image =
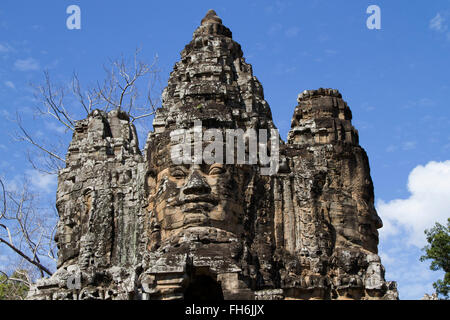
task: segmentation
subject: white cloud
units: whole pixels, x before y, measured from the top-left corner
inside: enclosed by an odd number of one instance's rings
[[[20,180],[18,176],[15,176],[15,177],[11,179],[7,179],[3,177],[3,181],[5,185],[5,189],[9,191],[10,192],[17,192],[22,189],[20,185]]]
[[[383,265],[385,265],[385,266],[394,264],[396,261],[396,259],[390,255],[385,252],[379,252],[379,255],[382,261]]]
[[[441,278],[445,274],[441,271],[436,272],[429,269],[430,262],[420,262],[420,256],[424,253],[417,248],[408,246],[405,242],[392,239],[389,245],[386,240],[382,242],[379,248],[380,250],[379,254],[382,262],[386,270],[386,281],[396,281],[398,285],[399,296],[401,300],[408,299],[421,299],[425,293],[433,293],[432,283]]]
[[[283,27],[281,24],[277,23],[276,24],[272,24],[269,28],[268,32],[266,33],[270,36],[273,36],[278,34],[282,31]]]
[[[299,34],[300,28],[296,27],[291,27],[289,28],[285,31],[285,35],[289,38],[297,36]]]
[[[277,36],[284,33],[284,34],[287,38],[291,38],[295,37],[299,34],[300,30],[300,28],[295,26],[287,28],[283,26],[283,25],[279,23],[271,24],[267,32],[267,35],[272,36]]]
[[[446,219],[450,216],[450,160],[443,162],[430,162],[424,166],[418,166],[411,171],[408,180],[408,190],[411,194],[408,199],[397,199],[387,202],[380,199],[377,203],[377,210],[384,223],[384,227],[380,231],[380,237],[398,234],[403,231],[407,243],[414,245],[420,248],[426,244],[424,230],[433,226],[436,222],[445,223]]]
[[[39,70],[40,68],[39,62],[33,58],[29,57],[31,58],[24,59],[20,59],[16,60],[14,64],[15,68],[19,70],[20,71],[32,71]]]
[[[408,141],[403,144],[403,150],[406,151],[415,149],[416,145],[416,142],[414,141]]]
[[[0,53],[6,53],[12,51],[12,47],[8,44],[1,44],[0,42]]]
[[[8,168],[8,170],[14,170],[14,166],[11,165],[8,161],[2,160],[0,163],[0,168]],[[3,149],[6,150],[8,149]]]
[[[297,68],[295,66],[291,66],[287,65],[284,63],[278,63],[274,66],[274,70],[277,75],[284,75],[289,74],[295,72]]]
[[[432,19],[431,20],[429,25],[430,29],[435,31],[442,32],[443,32],[447,30],[447,25],[445,24],[445,20],[441,15],[440,13],[436,13],[438,14]]]
[[[56,177],[57,176],[53,175],[42,173],[36,170],[28,170],[27,169],[26,174],[30,179],[32,185],[36,190],[41,191],[48,193],[53,192],[57,182]]]
[[[4,82],[5,86],[6,86],[12,89],[15,89],[15,86],[13,82],[9,81],[6,81]]]
[[[286,3],[285,3],[281,1],[276,1],[275,3],[271,5],[266,7],[265,10],[267,14],[271,14],[275,12],[279,14],[280,14],[284,11],[286,7]]]
[[[7,255],[1,254],[0,255],[0,268],[3,272],[7,268],[7,264],[9,261],[10,260]]]
[[[364,102],[363,104],[362,102],[361,108],[362,108],[367,111],[369,111],[369,112],[374,110],[377,108],[373,105],[368,103],[369,102]],[[331,56],[331,55],[335,55],[339,52],[331,49],[328,50],[325,50],[325,53]]]
[[[44,27],[40,25],[34,25],[33,24],[32,29],[39,31],[45,30],[44,29]]]
[[[386,152],[393,152],[397,150],[397,146],[393,145],[389,145],[386,149]]]
[[[425,98],[427,97],[416,100],[407,102],[404,107],[407,108],[427,108],[435,106],[437,104],[432,99],[428,98]]]
[[[52,130],[60,134],[64,134],[65,133],[67,128],[63,127],[65,126],[58,125],[54,122],[47,122],[46,120],[45,125],[47,129]]]
[[[429,26],[430,30],[446,35],[446,39],[450,41],[450,33],[448,25],[446,22],[449,15],[448,11],[444,12],[441,12],[437,13],[435,17],[430,20]]]

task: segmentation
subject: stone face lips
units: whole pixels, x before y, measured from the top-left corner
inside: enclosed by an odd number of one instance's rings
[[[30,290],[29,299],[371,299],[394,299],[398,297],[395,284],[384,281],[384,269],[377,253],[378,231],[382,224],[375,210],[373,188],[367,155],[359,145],[357,130],[351,125],[352,113],[338,90],[324,89],[305,91],[299,95],[287,143],[281,142],[279,172],[273,176],[262,176],[258,165],[174,164],[171,157],[172,135],[182,128],[195,135],[194,124],[200,120],[204,131],[211,128],[222,132],[227,129],[275,129],[261,85],[244,59],[240,45],[233,41],[231,32],[211,9],[202,20],[191,41],[181,53],[181,60],[176,63],[163,94],[163,107],[158,109],[142,155],[139,149],[135,129],[125,113],[117,110],[107,113],[96,111],[78,123],[67,154],[67,166],[58,176],[57,207],[60,217],[56,239],[59,247],[58,270],[50,279],[41,280]]]

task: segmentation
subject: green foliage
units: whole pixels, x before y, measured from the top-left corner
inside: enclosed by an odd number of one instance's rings
[[[430,267],[432,271],[443,270],[445,273],[444,279],[436,281],[433,285],[438,295],[446,299],[449,299],[450,287],[450,217],[447,221],[447,226],[436,223],[434,227],[429,230],[424,230],[429,244],[422,249],[426,253],[420,259],[419,261],[432,260]]]
[[[20,279],[26,281],[26,277],[22,274],[16,272],[8,278],[5,274],[0,274],[0,300],[22,300],[26,297],[29,287],[23,282],[15,280],[10,279]]]

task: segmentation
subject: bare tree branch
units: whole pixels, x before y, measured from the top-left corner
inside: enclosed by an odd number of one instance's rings
[[[6,199],[4,213],[1,217],[0,222],[0,244],[4,244],[16,253],[20,257],[35,267],[36,267],[42,277],[46,274],[51,275],[52,273],[42,262],[41,258],[46,248],[52,249],[52,243],[44,243],[43,239],[47,238],[49,228],[40,222],[42,213],[37,214],[38,209],[34,201],[36,195],[32,194],[28,189],[27,183],[24,183],[20,191],[12,192],[5,189],[2,181],[0,178],[0,185],[2,186]]]
[[[147,77],[152,84],[154,79],[159,72],[156,68],[157,59],[150,65],[138,60],[139,50],[138,48],[135,52],[132,63],[128,64],[123,56],[120,60],[111,61],[111,68],[105,68],[107,76],[102,86],[98,83],[95,92],[104,102],[107,108],[112,107],[127,112],[133,121],[154,115],[156,110],[156,105],[152,103],[151,94],[151,85],[147,93],[148,100],[147,101],[148,105],[141,107],[136,106],[139,95],[139,91],[137,87],[137,82]]]
[[[48,115],[54,118],[59,122],[69,129],[73,131],[75,126],[75,121],[66,109],[64,105],[65,90],[64,87],[54,88],[49,75],[48,71],[44,71],[45,83],[41,85],[36,86],[37,91],[40,93],[40,97],[44,105],[45,109],[37,108],[41,115]]]
[[[19,115],[17,115],[17,124],[22,134],[18,139],[29,143],[36,147],[40,150],[52,157],[64,163],[65,163],[65,160],[60,156],[54,152],[53,152],[49,150],[45,147],[35,141],[30,134],[26,131],[22,125]]]
[[[52,272],[50,271],[44,266],[38,262],[34,260],[33,260],[20,250],[18,249],[12,244],[7,241],[3,240],[5,239],[0,238],[0,242],[5,244],[18,254],[23,258],[40,269],[41,270],[51,276],[52,274]]]
[[[108,113],[112,108],[124,111],[128,114],[132,123],[139,120],[150,117],[155,114],[159,100],[151,98],[154,94],[159,96],[160,92],[155,93],[155,87],[159,84],[158,79],[159,71],[157,67],[157,56],[150,65],[138,59],[141,49],[136,49],[130,62],[122,56],[118,59],[110,61],[108,66],[104,66],[106,76],[102,84],[98,81],[95,87],[84,89],[82,88],[80,79],[77,73],[73,73],[70,84],[65,86],[57,85],[52,82],[48,71],[44,71],[44,83],[32,86],[35,88],[35,96],[39,103],[36,107],[37,115],[41,117],[53,119],[69,131],[74,131],[77,120],[87,117],[95,109],[99,109]],[[46,173],[55,174],[65,166],[64,154],[66,150],[66,146],[57,149],[51,148],[48,144],[39,142],[23,125],[18,114],[17,116],[17,124],[20,132],[15,139],[29,144],[43,155],[41,161],[37,161],[28,153],[28,159],[34,169]],[[70,113],[67,106],[73,106],[74,99],[80,108],[72,108]],[[147,87],[141,98],[140,86]]]
[[[0,221],[6,214],[6,210],[7,206],[6,201],[6,192],[5,187],[2,180],[0,178],[0,184],[2,191],[3,203],[3,207],[0,214]]]

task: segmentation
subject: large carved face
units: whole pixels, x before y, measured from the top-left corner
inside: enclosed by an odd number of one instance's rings
[[[158,230],[161,242],[190,227],[211,227],[230,232],[237,236],[243,232],[244,210],[242,204],[247,182],[248,175],[245,168],[240,166],[217,164],[185,164],[177,165],[169,161],[150,177],[147,182],[150,187],[149,201],[155,224]],[[167,146],[164,152],[171,152]]]

